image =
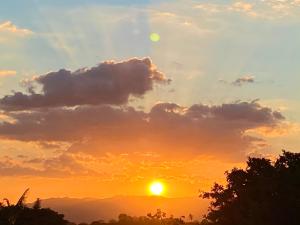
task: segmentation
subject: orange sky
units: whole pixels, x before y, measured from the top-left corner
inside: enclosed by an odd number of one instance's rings
[[[205,191],[209,190],[213,183],[217,181],[223,183],[224,179],[223,175],[225,170],[234,166],[244,166],[240,163],[225,163],[205,157],[187,162],[183,161],[167,162],[158,162],[155,166],[151,160],[143,162],[142,165],[136,162],[128,167],[131,163],[126,161],[128,159],[116,160],[111,166],[105,167],[108,169],[98,168],[98,171],[107,171],[107,175],[76,175],[76,173],[72,175],[63,175],[48,177],[30,175],[22,176],[16,176],[2,177],[0,181],[0,185],[4,187],[9,184],[10,188],[4,188],[6,193],[0,196],[1,197],[8,197],[16,202],[18,197],[26,188],[30,188],[29,200],[31,201],[38,197],[46,198],[53,197],[74,197],[78,198],[87,197],[91,197],[102,198],[116,196],[114,195],[130,196],[139,195],[137,196],[149,195],[149,184],[154,181],[158,180],[164,184],[165,188],[163,196],[170,197],[194,197],[198,195],[200,191]],[[117,166],[124,166],[124,171],[117,171],[112,175],[112,169]],[[209,173],[209,178],[204,175]]]

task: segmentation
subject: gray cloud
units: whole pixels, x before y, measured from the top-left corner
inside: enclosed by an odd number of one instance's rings
[[[245,76],[238,78],[230,84],[237,86],[241,86],[248,83],[254,83],[255,81],[255,80],[254,76]]]
[[[57,72],[53,72],[37,77],[33,82],[42,86],[42,93],[37,93],[30,87],[29,94],[21,92],[17,92],[12,95],[8,95],[0,99],[0,108],[7,110],[20,110],[36,108],[67,106],[108,104],[119,105],[127,103],[130,96],[140,97],[153,88],[153,82],[168,82],[165,76],[160,72],[156,68],[149,58],[139,59],[134,58],[126,61],[116,63],[111,61],[102,63],[95,67],[80,69],[74,72],[63,69]]]
[[[285,119],[281,113],[260,105],[258,101],[246,102],[234,102],[229,104],[213,105],[195,104],[189,107],[181,106],[175,103],[160,103],[153,106],[149,112],[126,105],[131,96],[141,97],[148,91],[152,90],[155,82],[168,82],[165,76],[159,72],[149,59],[144,59],[132,59],[118,63],[106,62],[89,69],[81,69],[74,72],[62,70],[37,77],[28,86],[28,93],[18,92],[12,95],[8,95],[0,99],[0,108],[6,119],[0,122],[0,138],[5,139],[31,142],[35,142],[45,150],[61,150],[60,143],[66,144],[65,151],[57,157],[44,159],[23,159],[23,164],[12,161],[6,162],[0,160],[0,173],[11,174],[44,174],[52,176],[56,173],[61,174],[93,174],[85,166],[85,160],[77,156],[81,154],[100,158],[107,153],[123,153],[128,154],[136,152],[148,153],[165,156],[171,160],[186,157],[193,157],[199,155],[221,156],[225,159],[239,159],[249,152],[254,152],[266,143],[263,139],[246,131],[264,128],[275,131]],[[232,84],[239,85],[255,81],[250,77],[236,79]],[[41,85],[41,93],[36,93],[35,85]]]
[[[14,112],[10,112],[5,115],[7,115],[15,120],[15,122],[2,122],[0,125],[0,135],[4,138],[15,139],[25,141],[74,141],[90,137],[93,133],[104,134],[108,135],[109,130],[113,128],[120,128],[124,126],[130,127],[130,124],[139,121],[143,121],[144,113],[136,110],[130,107],[112,107],[107,105],[105,106],[96,106],[94,107],[84,106],[73,108],[54,108],[43,110],[30,111]]]
[[[262,106],[256,101],[250,102],[237,102],[229,104],[215,105],[210,105],[197,104],[190,107],[183,107],[173,103],[162,103],[154,105],[149,113],[138,111],[131,107],[93,106],[80,106],[72,109],[68,108],[57,108],[27,112],[9,112],[8,115],[13,118],[13,122],[4,122],[0,124],[0,136],[4,138],[27,141],[47,142],[52,141],[66,141],[72,143],[69,152],[83,152],[96,155],[100,155],[106,152],[132,152],[136,151],[153,152],[176,155],[203,154],[241,156],[251,148],[255,148],[265,140],[246,134],[247,130],[265,127],[275,129],[284,119],[281,113]]]

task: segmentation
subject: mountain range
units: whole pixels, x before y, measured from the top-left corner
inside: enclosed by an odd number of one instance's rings
[[[78,223],[83,222],[90,222],[98,220],[103,220],[107,221],[113,219],[117,219],[119,214],[124,213],[131,216],[145,216],[149,213],[155,213],[159,208],[169,216],[180,217],[184,215],[187,219],[189,214],[192,214],[194,219],[200,219],[206,212],[208,205],[208,201],[197,197],[175,198],[148,196],[117,196],[115,197],[101,199],[87,198],[82,199],[72,198],[50,198],[41,200],[42,204],[42,207],[48,207],[65,215],[65,218],[70,221]]]

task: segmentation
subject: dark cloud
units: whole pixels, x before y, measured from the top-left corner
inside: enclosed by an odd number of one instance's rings
[[[285,119],[280,112],[274,111],[270,108],[261,106],[258,101],[246,102],[236,102],[228,104],[214,105],[195,104],[189,107],[184,107],[174,103],[160,103],[153,106],[148,113],[141,109],[125,106],[131,96],[141,96],[153,88],[153,82],[167,82],[165,76],[157,70],[149,58],[141,59],[131,59],[120,63],[106,62],[89,69],[81,69],[74,72],[62,70],[37,77],[34,82],[41,85],[42,93],[36,93],[30,84],[29,95],[19,92],[1,99],[0,103],[5,115],[8,119],[0,123],[0,138],[14,140],[35,142],[44,149],[60,149],[60,143],[67,143],[69,147],[67,153],[83,153],[99,156],[108,152],[128,153],[133,152],[155,152],[159,154],[171,156],[191,156],[204,154],[228,156],[229,159],[238,156],[244,156],[247,151],[258,148],[265,143],[263,139],[249,135],[248,131],[262,128],[277,129],[278,125]],[[44,168],[58,167],[59,161],[68,162],[69,167],[73,166],[70,155],[65,154],[63,158],[43,162]],[[253,77],[244,77],[236,80],[232,84],[239,85],[255,81]]]
[[[254,76],[244,76],[242,77],[241,77],[232,82],[231,84],[237,86],[241,86],[248,83],[254,83],[255,81],[255,80]]]
[[[4,122],[0,123],[0,137],[5,138],[27,141],[40,141],[39,144],[43,141],[51,142],[52,141],[71,141],[81,140],[93,136],[94,133],[103,134],[103,138],[110,135],[110,129],[117,129],[126,126],[126,129],[133,126],[134,122],[143,122],[144,113],[136,110],[130,107],[112,107],[107,105],[105,106],[97,106],[93,107],[87,106],[83,106],[74,108],[53,108],[45,110],[14,112],[9,112],[6,114],[15,120],[14,122]]]
[[[149,58],[139,59],[134,58],[126,61],[116,63],[111,61],[102,63],[95,67],[80,69],[74,72],[63,69],[56,72],[52,72],[35,78],[34,83],[41,85],[42,93],[36,93],[31,85],[29,93],[17,92],[12,95],[8,95],[0,99],[0,107],[5,110],[20,110],[36,108],[65,106],[88,105],[110,104],[119,105],[127,103],[130,96],[142,97],[147,91],[152,90],[154,82],[168,82],[164,75],[158,71]]]
[[[12,117],[14,122],[3,122],[0,126],[0,136],[4,138],[28,141],[48,142],[55,141],[67,141],[73,144],[69,152],[84,152],[97,155],[112,151],[125,152],[141,151],[146,152],[158,152],[162,154],[185,155],[193,154],[232,155],[245,155],[246,151],[262,143],[262,139],[247,135],[247,130],[267,127],[274,130],[284,119],[281,113],[260,105],[256,100],[251,102],[237,102],[229,104],[215,105],[210,105],[197,104],[190,107],[183,107],[173,103],[161,103],[154,105],[149,113],[138,111],[131,107],[93,106],[82,106],[74,108],[58,108],[25,112],[11,112],[7,115]]]

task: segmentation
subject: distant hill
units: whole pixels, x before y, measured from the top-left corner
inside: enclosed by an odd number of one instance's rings
[[[105,220],[116,219],[120,213],[125,213],[132,216],[146,216],[148,212],[155,213],[158,208],[167,213],[167,216],[174,215],[175,217],[186,216],[186,219],[191,212],[195,219],[199,219],[206,213],[208,202],[197,197],[191,198],[169,198],[163,197],[141,196],[120,196],[112,198],[98,199],[85,198],[87,199],[65,198],[58,198],[42,199],[42,207],[48,207],[65,215],[66,219],[77,223],[82,222],[89,222],[101,219]]]

